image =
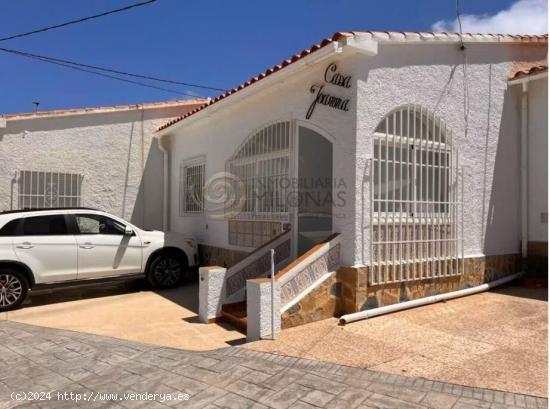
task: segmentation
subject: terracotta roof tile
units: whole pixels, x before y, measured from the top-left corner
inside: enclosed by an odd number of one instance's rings
[[[370,37],[375,40],[381,42],[457,42],[461,41],[469,43],[476,42],[517,43],[538,43],[547,44],[548,35],[521,35],[499,34],[467,33],[463,33],[462,36],[458,33],[444,32],[399,32],[387,31],[383,32],[379,31],[355,31],[353,32],[336,32],[332,37],[323,39],[320,43],[315,44],[310,47],[272,67],[232,89],[223,93],[185,114],[159,127],[157,131],[163,130],[181,121],[243,89],[324,47],[332,42],[341,40],[342,38],[356,36]]]
[[[538,61],[518,61],[513,63],[511,67],[508,79],[511,80],[517,79],[521,77],[530,75],[542,72],[548,70],[548,62],[545,60],[540,60]]]

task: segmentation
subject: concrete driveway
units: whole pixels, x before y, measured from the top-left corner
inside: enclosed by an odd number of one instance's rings
[[[283,331],[277,341],[261,341],[245,345],[250,349],[324,361],[345,365],[464,385],[547,397],[548,362],[547,351],[547,289],[508,287],[497,291],[484,293],[357,322],[339,327],[336,319],[330,319]]]
[[[56,290],[43,290],[34,292],[21,309],[5,313],[0,313],[0,320],[6,320],[46,327],[77,331],[154,344],[161,346],[200,351],[215,349],[244,342],[246,336],[229,325],[221,324],[203,324],[198,321],[198,283],[191,283],[175,289],[154,292],[149,289],[143,279],[99,285],[88,285]]]

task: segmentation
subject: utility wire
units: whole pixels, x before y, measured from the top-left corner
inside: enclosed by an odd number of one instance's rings
[[[127,79],[87,69],[64,63],[54,61],[34,55],[13,50],[6,51],[6,49],[0,48],[0,51],[10,52],[17,55],[37,60],[56,65],[61,66],[75,70],[85,72],[96,75],[120,81],[137,85],[180,95],[189,96],[196,98],[201,96],[189,93],[178,91],[141,82]]]
[[[463,41],[463,34],[461,18],[460,13],[460,0],[456,0],[456,10],[457,20],[459,28],[460,38],[461,46],[459,47],[463,50],[466,48]]]
[[[37,59],[71,65],[78,67],[88,68],[101,71],[138,78],[172,84],[205,89],[225,92],[225,89],[202,85],[177,81],[139,74],[131,73],[110,68],[96,66],[52,57],[25,52],[13,49],[4,48],[0,47],[0,51]]]
[[[0,38],[0,41],[5,41],[13,39],[27,36],[48,31],[75,24],[98,18],[125,11],[138,7],[140,7],[158,1],[156,0],[149,0],[133,4],[117,9],[112,10],[98,14],[69,21],[62,23],[42,28],[27,32]]]

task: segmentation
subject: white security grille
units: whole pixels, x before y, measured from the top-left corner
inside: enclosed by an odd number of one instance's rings
[[[374,135],[374,157],[370,162],[371,194],[371,265],[369,277],[370,284],[381,284],[458,275],[463,272],[462,185],[459,181],[458,152],[453,149],[452,132],[442,120],[418,105],[406,105],[389,114],[378,126]]]
[[[255,133],[244,141],[227,164],[227,171],[237,177],[244,184],[245,198],[244,207],[240,213],[235,217],[240,219],[263,220],[275,220],[288,221],[289,215],[287,201],[287,196],[292,186],[289,178],[290,172],[290,155],[292,142],[290,122],[279,122],[267,126]]]
[[[204,209],[204,199],[203,195],[205,182],[205,166],[204,159],[195,159],[185,161],[181,164],[180,171],[180,215],[198,213],[203,213]]]
[[[81,191],[83,176],[78,174],[54,172],[34,171],[25,170],[19,172],[17,179],[18,185],[18,203],[20,209],[50,208],[61,207],[79,207],[81,202]]]

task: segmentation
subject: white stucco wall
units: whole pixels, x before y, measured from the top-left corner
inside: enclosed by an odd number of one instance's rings
[[[162,177],[163,159],[156,143],[151,147],[154,131],[169,120],[188,111],[189,104],[151,109],[136,109],[83,114],[34,116],[24,119],[8,119],[6,128],[0,128],[0,210],[18,209],[17,186],[13,183],[16,172],[26,170],[83,174],[81,205],[101,209],[122,217],[146,228],[162,228]]]
[[[528,88],[528,180],[528,217],[529,221],[528,230],[528,241],[548,242],[548,225],[547,221],[548,207],[548,103],[547,96],[548,82],[547,78],[529,81]],[[546,222],[542,221],[544,212],[546,216]]]
[[[468,45],[465,53],[455,45],[410,45],[389,44],[380,47],[377,58],[362,59],[360,71],[362,75],[358,85],[357,170],[357,202],[356,251],[358,263],[369,263],[368,223],[361,223],[369,214],[369,187],[364,175],[367,159],[372,157],[372,135],[377,125],[392,109],[407,103],[419,104],[433,112],[445,121],[453,131],[455,145],[459,151],[461,165],[464,170],[464,235],[466,256],[518,253],[519,249],[520,228],[519,175],[519,121],[516,99],[508,88],[507,80],[511,61],[540,59],[546,57],[546,48],[511,45]]]
[[[519,60],[536,60],[546,57],[546,47],[506,44],[470,44],[465,53],[455,44],[380,44],[377,56],[334,56],[238,102],[225,104],[219,111],[210,108],[199,114],[201,119],[186,118],[187,124],[175,128],[167,135],[171,145],[171,229],[178,231],[192,231],[202,243],[229,248],[227,223],[202,216],[179,216],[179,166],[183,160],[202,155],[206,155],[206,178],[225,170],[225,163],[242,141],[256,129],[272,121],[294,119],[302,121],[313,97],[308,90],[312,84],[321,83],[326,65],[336,61],[340,72],[353,74],[353,87],[348,90],[329,85],[326,90],[337,96],[351,96],[350,112],[343,112],[319,105],[309,122],[333,138],[334,179],[342,178],[347,185],[345,205],[334,209],[334,231],[342,233],[342,260],[345,265],[360,265],[369,263],[368,244],[369,187],[365,175],[365,165],[372,156],[372,135],[379,121],[394,108],[407,103],[419,104],[440,116],[453,131],[455,145],[459,151],[464,173],[464,232],[466,256],[518,253],[519,247],[519,121],[516,98],[508,87],[507,80],[511,62]]]

